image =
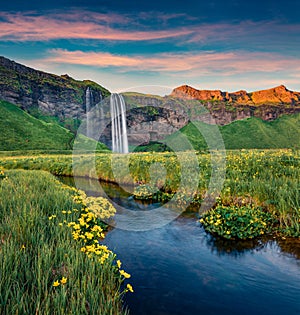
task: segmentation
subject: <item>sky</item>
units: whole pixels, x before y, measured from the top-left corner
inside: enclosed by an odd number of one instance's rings
[[[78,80],[89,79],[99,83],[113,92],[134,91],[164,95],[170,93],[173,88],[185,84],[201,89],[218,89],[231,92],[243,89],[249,91],[269,88],[283,84],[290,90],[300,91],[300,0],[254,0],[250,1],[224,0],[205,1],[199,0],[121,1],[77,0],[26,1],[22,0],[6,1],[0,0],[0,55],[37,69],[61,75],[66,73]]]

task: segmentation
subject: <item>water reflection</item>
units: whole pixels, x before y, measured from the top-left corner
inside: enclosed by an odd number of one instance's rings
[[[262,245],[252,244],[252,248],[244,249],[231,247],[231,253],[226,251],[226,246],[222,247],[213,242],[209,241],[207,234],[190,218],[181,217],[162,228],[144,232],[134,232],[115,229],[108,234],[105,241],[118,255],[132,276],[131,282],[135,288],[135,293],[125,298],[131,310],[131,314],[183,314],[211,314],[215,315],[250,314],[278,315],[283,314],[300,315],[300,303],[299,299],[300,285],[300,270],[295,259],[282,255],[280,249],[275,242],[267,242]]]
[[[76,186],[77,188],[82,190],[86,192],[87,195],[96,197],[104,195],[102,191],[101,186],[103,189],[105,194],[112,198],[120,198],[125,199],[131,196],[131,193],[128,192],[121,187],[120,187],[116,184],[111,183],[103,182],[100,183],[98,180],[89,178],[80,177],[76,178],[76,184],[75,186],[75,181],[73,177],[69,177],[60,176],[56,177],[62,182],[67,185],[74,187]]]
[[[244,253],[249,252],[257,251],[263,249],[266,245],[268,241],[268,240],[255,239],[253,240],[243,240],[231,241],[226,239],[210,236],[212,235],[207,235],[206,242],[206,246],[210,248],[211,248],[212,253],[215,253],[220,256],[222,255],[239,256],[243,255]]]
[[[292,238],[284,239],[279,238],[277,241],[278,244],[282,252],[292,255],[298,259],[300,259],[300,239],[296,239]]]

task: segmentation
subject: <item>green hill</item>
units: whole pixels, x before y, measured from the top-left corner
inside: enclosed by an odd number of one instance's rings
[[[0,127],[1,131],[0,136],[0,151],[13,150],[34,150],[38,149],[55,150],[64,150],[71,149],[71,146],[74,136],[71,132],[64,128],[63,128],[56,124],[52,123],[47,123],[35,118],[11,103],[0,101]]]
[[[37,119],[13,104],[0,100],[0,151],[10,151],[33,150],[72,150],[73,142],[75,137],[73,133],[54,122],[47,122]],[[82,147],[88,147],[95,148],[94,141],[82,135],[78,139],[84,146]],[[107,150],[107,147],[101,143],[97,143],[97,150]]]
[[[300,114],[286,115],[269,122],[261,119],[253,117],[243,120],[236,121],[224,126],[219,126],[219,130],[224,142],[226,149],[267,149],[290,148],[300,148]],[[188,138],[188,142],[197,150],[204,150],[209,148],[202,134],[206,134],[212,144],[220,148],[218,144],[220,138],[214,132],[216,126],[209,125],[199,121],[193,121],[175,133],[167,137],[160,143],[151,143],[147,146],[142,146],[135,149],[135,151],[163,151],[175,145],[177,151],[179,147],[184,148],[184,141],[177,136],[181,133]]]
[[[252,118],[245,120],[232,122],[231,124],[221,127],[220,129],[224,139],[225,147],[228,149],[234,149],[243,148],[248,149],[255,148],[259,149],[270,148],[300,148],[300,114],[296,114],[294,115],[285,115],[273,121],[269,122],[262,120],[259,118]]]

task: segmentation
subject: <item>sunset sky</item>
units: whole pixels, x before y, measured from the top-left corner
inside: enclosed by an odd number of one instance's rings
[[[232,91],[243,89],[250,91],[267,88],[282,84],[293,90],[300,90],[300,0],[258,1],[217,0],[213,1],[138,1],[103,1],[99,0],[79,1],[54,0],[50,1],[1,1],[0,14],[0,55],[35,68],[60,75],[67,73],[77,79],[92,79],[115,93],[127,90],[139,90],[150,93],[163,94],[169,93],[172,88],[184,84],[188,84],[199,89],[218,89]],[[137,86],[148,86],[141,89]]]

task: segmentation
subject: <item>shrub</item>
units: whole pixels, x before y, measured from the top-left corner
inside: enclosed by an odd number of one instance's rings
[[[151,185],[146,184],[142,184],[134,188],[134,192],[133,192],[135,200],[136,199],[148,200],[151,199],[156,199],[155,196],[158,190],[158,188]]]
[[[233,205],[229,206],[218,204],[217,207],[207,212],[200,218],[200,222],[206,231],[217,235],[227,239],[242,239],[242,240],[255,238],[264,234],[271,233],[273,230],[274,225],[276,221],[273,215],[267,212],[265,212],[259,207],[255,207],[248,205],[238,207]]]

